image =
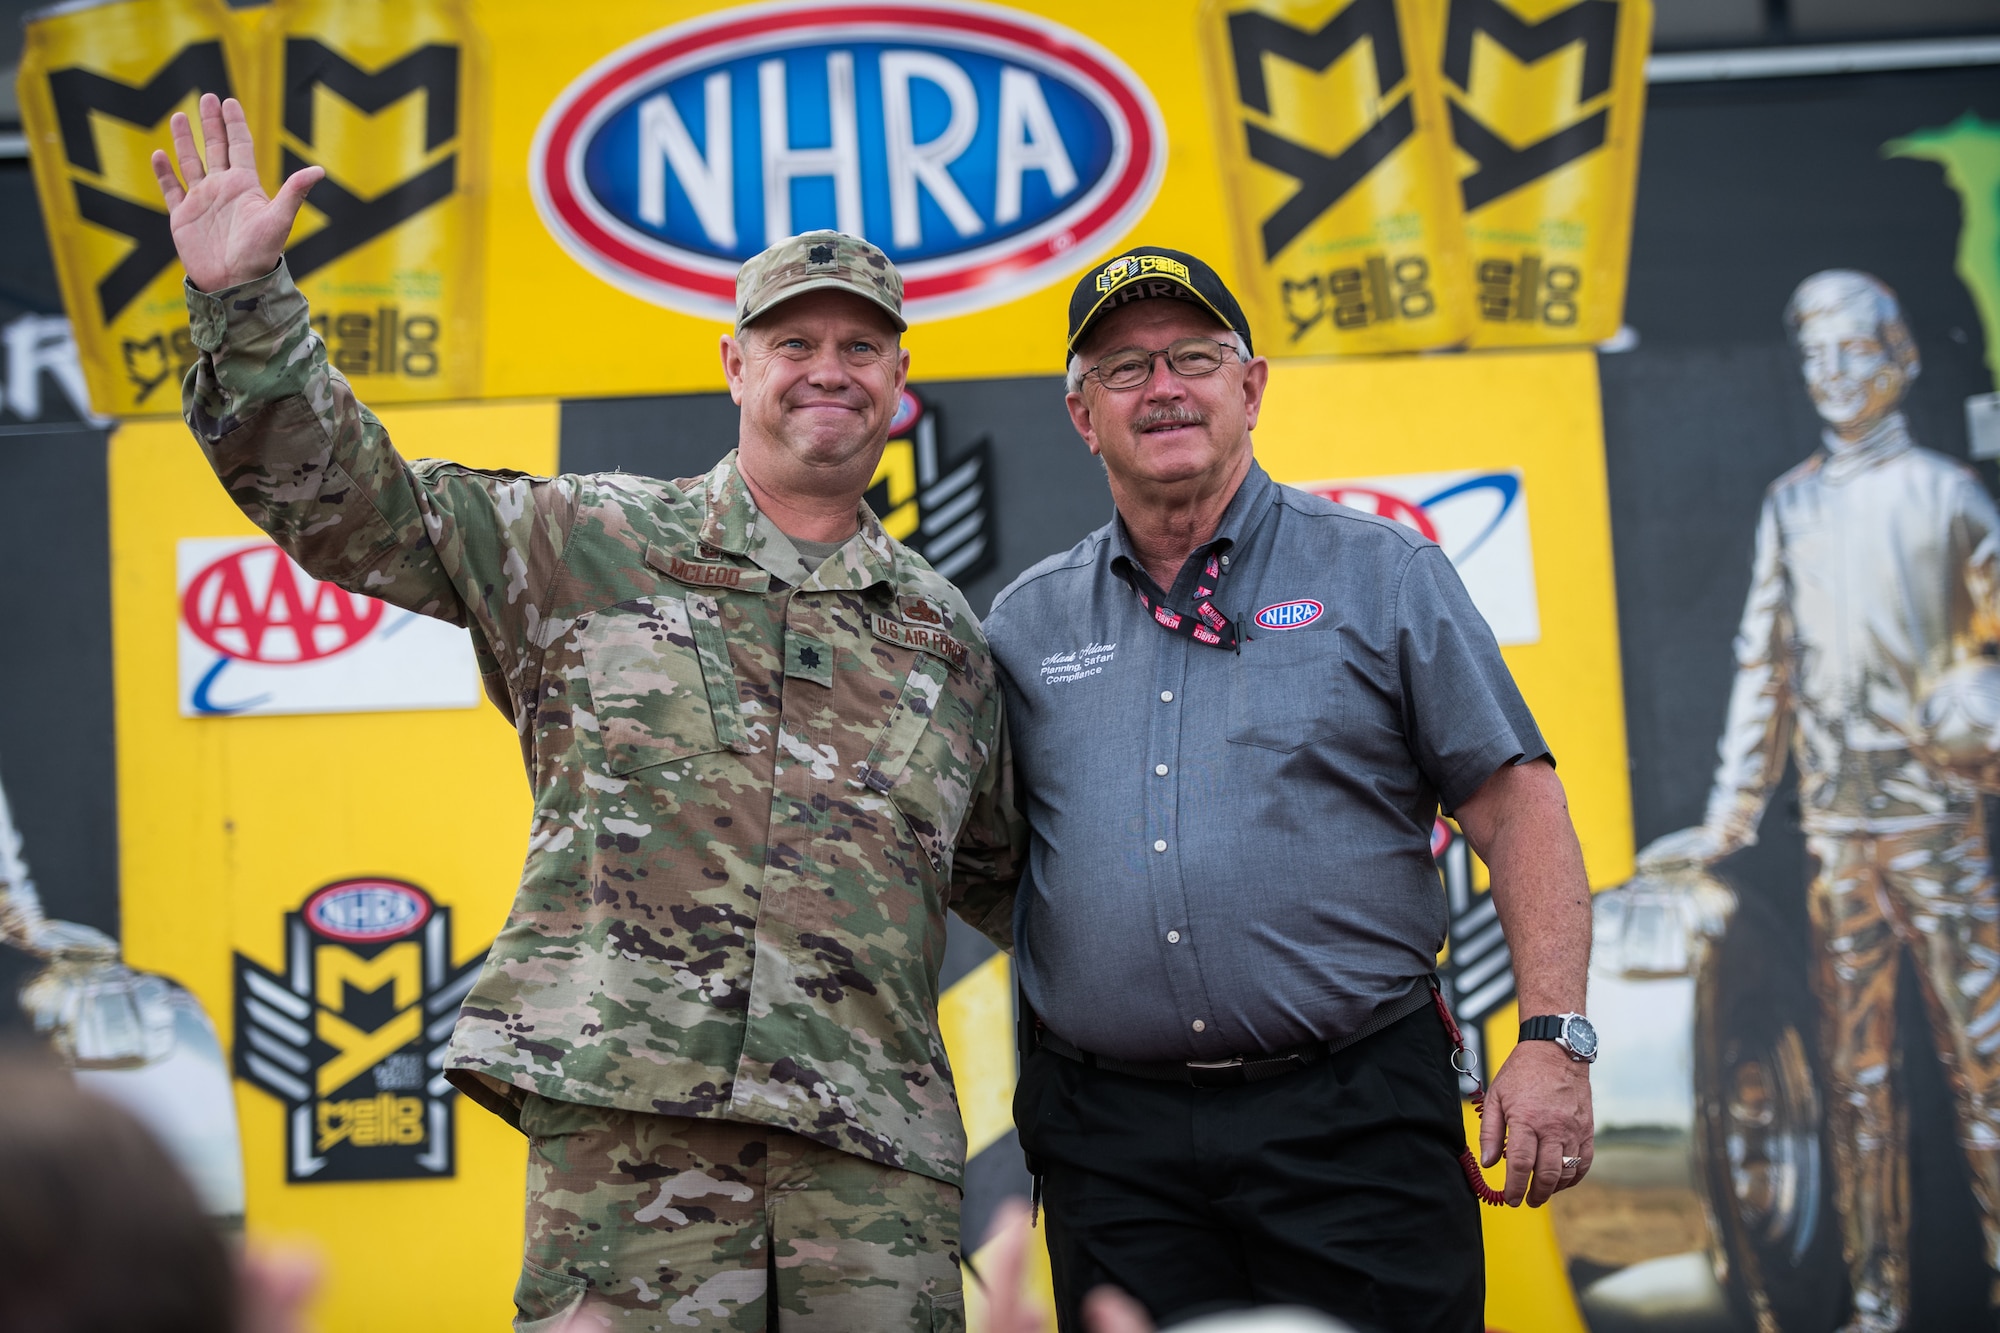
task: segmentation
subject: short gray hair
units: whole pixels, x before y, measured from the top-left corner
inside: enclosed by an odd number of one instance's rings
[[[1066,393],[1080,393],[1086,368],[1082,363],[1080,355],[1073,353],[1068,362],[1066,377]],[[1246,364],[1252,358],[1242,336],[1234,330],[1226,330],[1214,335],[1215,340],[1233,349],[1241,362]]]

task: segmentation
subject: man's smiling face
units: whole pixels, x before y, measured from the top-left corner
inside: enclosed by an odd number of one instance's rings
[[[1089,378],[1067,400],[1074,425],[1116,479],[1135,486],[1170,485],[1231,474],[1249,450],[1266,374],[1261,358],[1244,365],[1231,353],[1216,373],[1191,379],[1176,374],[1162,357],[1154,359],[1147,383],[1129,390],[1111,390]],[[1189,336],[1216,339],[1233,348],[1234,340],[1210,312],[1188,301],[1158,297],[1128,305],[1103,318],[1079,350],[1079,359],[1086,370],[1119,350],[1160,351]]]
[[[858,455],[881,449],[907,375],[908,357],[888,316],[872,303],[845,291],[814,291],[784,302],[725,345],[725,365],[733,396],[743,409],[745,452],[773,449],[785,455],[790,466],[839,470],[859,463]]]

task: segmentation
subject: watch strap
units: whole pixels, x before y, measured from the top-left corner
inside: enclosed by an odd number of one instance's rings
[[[1520,1026],[1520,1041],[1545,1040],[1554,1041],[1563,1037],[1565,1030],[1565,1015],[1541,1015],[1524,1020]]]

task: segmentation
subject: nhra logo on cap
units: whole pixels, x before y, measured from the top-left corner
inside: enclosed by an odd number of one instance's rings
[[[1164,122],[1146,87],[1114,55],[1065,27],[1013,10],[979,4],[888,2],[737,7],[660,30],[608,56],[567,87],[543,116],[530,157],[531,187],[544,224],[569,253],[602,278],[648,301],[697,316],[733,320],[736,273],[741,263],[786,237],[821,228],[864,237],[882,249],[905,276],[906,314],[916,319],[1001,305],[1075,271],[1138,220],[1157,193],[1166,162]]]
[[[1267,606],[1255,614],[1255,623],[1261,627],[1272,630],[1290,630],[1310,624],[1323,614],[1324,607],[1318,600],[1300,599]]]
[[[396,939],[417,931],[429,917],[433,908],[428,897],[414,887],[395,881],[366,879],[340,882],[320,890],[308,899],[302,911],[315,932],[335,940],[354,943],[376,943]]]

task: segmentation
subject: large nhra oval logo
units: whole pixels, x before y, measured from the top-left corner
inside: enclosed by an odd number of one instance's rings
[[[1011,10],[974,4],[786,4],[736,9],[659,31],[601,61],[564,91],[544,117],[531,155],[530,180],[543,221],[566,250],[610,282],[670,309],[733,320],[734,276],[741,262],[783,237],[822,227],[864,236],[883,248],[905,274],[907,312],[917,318],[964,312],[1008,301],[1084,266],[1139,218],[1157,192],[1166,159],[1160,111],[1143,84],[1113,55],[1066,28]]]

